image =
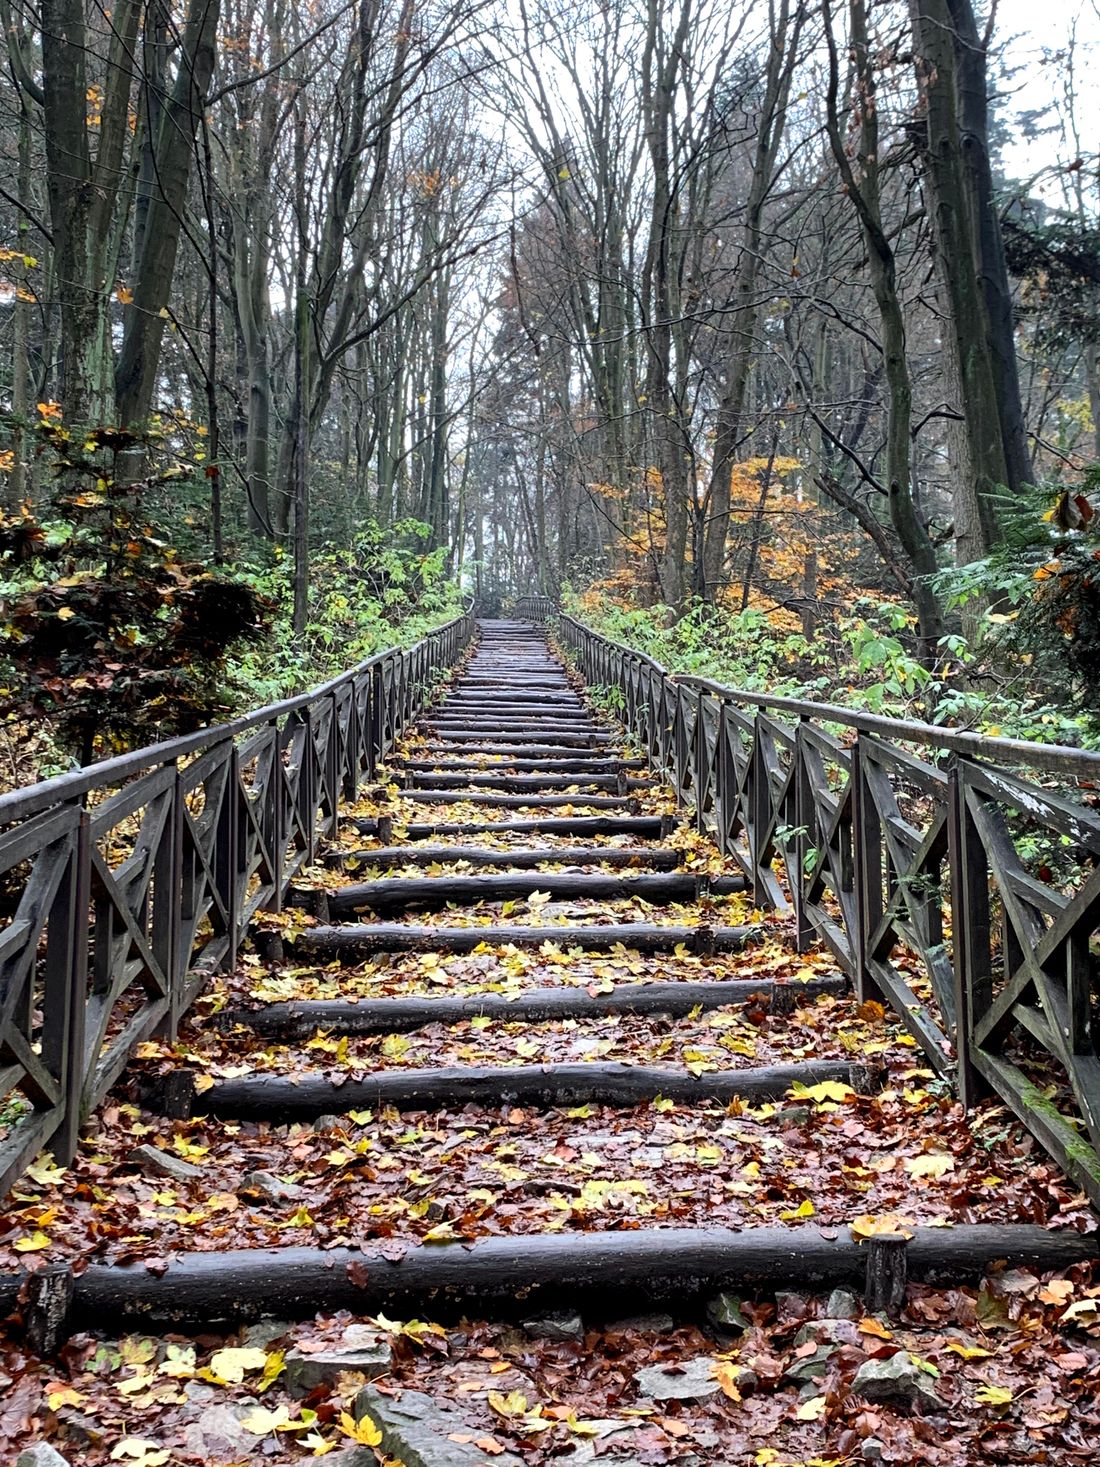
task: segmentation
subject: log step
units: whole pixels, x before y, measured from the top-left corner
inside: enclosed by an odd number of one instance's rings
[[[511,760],[527,758],[540,761],[544,759],[575,759],[585,762],[585,746],[566,745],[551,743],[505,742],[487,739],[484,743],[455,744],[429,741],[416,749],[417,756],[437,754],[457,759],[473,759],[481,755],[507,758]],[[608,759],[612,763],[622,763],[627,767],[644,767],[643,761],[619,761],[606,749],[597,749],[593,745],[589,757]]]
[[[788,1013],[822,995],[840,996],[848,991],[847,979],[837,973],[804,983],[746,979],[617,984],[610,992],[592,992],[580,987],[559,987],[525,990],[513,998],[497,993],[456,996],[399,997],[357,1001],[339,1000],[296,1001],[270,1004],[260,1010],[230,1010],[219,1016],[219,1027],[245,1026],[262,1035],[283,1038],[307,1037],[320,1029],[339,1035],[365,1035],[412,1032],[436,1024],[454,1025],[481,1016],[497,1022],[554,1022],[566,1019],[585,1019],[614,1014],[666,1014],[672,1017],[752,1002],[776,1015]]]
[[[578,793],[574,795],[552,794],[541,796],[536,792],[529,794],[510,794],[462,789],[434,789],[401,790],[402,800],[433,804],[462,803],[485,805],[500,808],[547,808],[578,805],[594,808],[638,809],[636,797]]]
[[[653,788],[654,780],[640,778],[631,778],[624,774],[578,772],[568,773],[545,773],[497,774],[488,770],[474,773],[468,772],[453,774],[432,769],[424,772],[413,772],[397,779],[405,779],[405,788],[424,788],[490,790],[509,792],[523,792],[563,790],[604,790],[624,794],[630,790]]]
[[[502,731],[498,729],[463,729],[439,731],[437,742],[446,747],[465,743],[506,746],[505,750],[525,748],[537,748],[541,750],[549,745],[561,750],[604,747],[612,742],[611,736],[601,732],[582,733],[525,727],[517,731]]]
[[[363,911],[392,912],[419,906],[437,910],[448,904],[474,905],[524,899],[535,892],[547,892],[555,901],[641,899],[653,904],[699,900],[704,895],[725,896],[744,891],[744,877],[707,878],[686,874],[648,873],[624,876],[605,873],[575,873],[549,872],[530,874],[443,875],[418,878],[386,878],[347,886],[329,894],[329,909],[333,919],[348,918]]]
[[[387,762],[387,767],[398,772],[417,773],[431,772],[488,774],[503,773],[570,773],[616,774],[619,770],[644,769],[645,760],[598,757],[586,758],[502,759],[496,762],[466,758],[455,759],[391,758]]]
[[[709,955],[716,951],[739,951],[762,933],[759,927],[660,926],[637,923],[578,926],[515,926],[439,927],[404,924],[348,924],[308,927],[297,932],[293,940],[297,954],[331,957],[341,954],[410,951],[470,952],[480,946],[537,948],[548,942],[563,950],[607,951],[618,945],[640,952],[670,952],[682,944],[693,953]]]
[[[411,823],[404,828],[409,841],[429,839],[434,835],[460,836],[494,834],[542,834],[573,837],[628,836],[657,840],[667,838],[679,823],[671,816],[639,816],[617,817],[591,816],[549,817],[494,822],[459,822]],[[378,836],[380,832],[380,819],[359,817],[349,823],[362,835]],[[383,829],[392,828],[392,817],[383,817]]]
[[[679,1102],[781,1099],[797,1083],[809,1085],[835,1080],[863,1092],[869,1088],[866,1070],[848,1060],[824,1060],[704,1073],[696,1077],[683,1069],[601,1062],[537,1065],[451,1066],[383,1070],[359,1077],[334,1079],[317,1071],[289,1076],[258,1074],[217,1081],[200,1093],[192,1089],[191,1106],[181,1103],[182,1085],[176,1071],[172,1091],[172,1116],[202,1115],[283,1125],[335,1114],[387,1106],[402,1110],[434,1110],[476,1105],[494,1109],[515,1104],[544,1108],[591,1103],[617,1107],[632,1107],[661,1097]],[[145,1109],[159,1110],[156,1083],[141,1094]]]
[[[656,870],[675,870],[681,863],[681,852],[671,849],[647,847],[545,847],[508,850],[474,846],[412,845],[358,850],[350,853],[337,850],[327,852],[324,859],[326,865],[346,868],[355,865],[381,867],[465,863],[473,866],[521,869],[553,864],[569,867],[597,865],[649,867]]]
[[[452,1244],[410,1244],[404,1252],[390,1239],[353,1248],[258,1248],[173,1254],[152,1271],[142,1262],[119,1265],[90,1264],[74,1280],[69,1328],[136,1321],[144,1334],[154,1325],[205,1328],[267,1316],[293,1320],[346,1309],[355,1315],[419,1313],[431,1318],[477,1312],[526,1317],[537,1310],[582,1305],[590,1318],[614,1318],[630,1306],[666,1301],[680,1312],[697,1308],[716,1292],[755,1286],[820,1289],[865,1283],[869,1246],[845,1226],[827,1230],[812,1225],[735,1230],[720,1228],[656,1228],[483,1237]],[[998,1261],[1047,1273],[1100,1258],[1098,1236],[1023,1224],[971,1224],[949,1228],[915,1227],[905,1247],[907,1273],[913,1280],[958,1282],[981,1277]],[[0,1306],[12,1311],[28,1276],[26,1272],[0,1277]]]

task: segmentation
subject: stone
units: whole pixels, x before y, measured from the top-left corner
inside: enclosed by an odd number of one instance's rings
[[[654,1400],[704,1400],[717,1395],[721,1388],[714,1374],[715,1361],[707,1355],[676,1365],[656,1365],[642,1368],[633,1376],[642,1395]],[[750,1370],[738,1367],[734,1384],[745,1393],[756,1387],[756,1375]]]
[[[826,1374],[830,1360],[839,1347],[833,1343],[826,1343],[818,1346],[813,1353],[794,1360],[786,1368],[780,1380],[780,1385],[801,1385],[810,1381],[818,1381]]]
[[[664,1334],[673,1332],[676,1326],[672,1316],[664,1313],[655,1312],[622,1318],[607,1327],[611,1330],[618,1331],[635,1330],[643,1333]]]
[[[806,1322],[797,1332],[794,1341],[795,1348],[811,1342],[817,1345],[857,1345],[860,1341],[859,1333],[854,1323],[846,1319],[822,1318]]]
[[[884,1443],[877,1438],[871,1436],[863,1442],[860,1450],[862,1459],[869,1462],[879,1462],[883,1460],[884,1454]]]
[[[583,1339],[584,1333],[583,1321],[579,1314],[567,1312],[556,1312],[521,1322],[526,1335],[534,1339],[545,1339],[551,1341],[575,1341]]]
[[[750,1328],[750,1322],[743,1313],[740,1297],[728,1292],[722,1292],[710,1299],[706,1306],[707,1318],[715,1325],[724,1329],[744,1332]]]
[[[15,1467],[69,1467],[68,1460],[64,1457],[53,1447],[46,1443],[37,1443],[22,1451],[16,1459]]]
[[[255,1170],[245,1175],[242,1179],[238,1190],[248,1192],[258,1193],[269,1200],[278,1202],[298,1200],[303,1196],[303,1189],[295,1184],[285,1183],[271,1173],[263,1170]]]
[[[915,1364],[907,1351],[899,1351],[885,1360],[868,1360],[861,1365],[852,1382],[852,1392],[875,1404],[884,1404],[911,1409],[919,1404],[931,1410],[943,1410],[943,1405],[935,1391],[931,1378]]]
[[[381,1449],[384,1456],[398,1459],[406,1467],[483,1467],[487,1455],[473,1442],[454,1441],[453,1436],[476,1438],[487,1433],[468,1424],[451,1403],[435,1399],[421,1392],[407,1390],[396,1396],[385,1394],[368,1384],[357,1395],[353,1409],[356,1420],[368,1415],[382,1435]],[[506,1451],[492,1456],[493,1467],[522,1467],[521,1459]]]
[[[250,1413],[258,1402],[253,1398],[242,1398],[231,1403],[220,1402],[205,1406],[199,1415],[186,1426],[184,1434],[184,1451],[202,1461],[214,1462],[226,1457],[234,1460],[247,1457],[257,1443],[257,1436],[242,1424],[242,1418]]]
[[[789,1106],[777,1112],[773,1118],[775,1122],[781,1125],[805,1125],[810,1121],[812,1113],[808,1106]]]
[[[347,1121],[345,1117],[332,1113],[318,1116],[312,1123],[312,1131],[317,1132],[325,1132],[347,1126]]]
[[[354,1372],[373,1380],[389,1372],[392,1364],[392,1350],[389,1338],[383,1334],[367,1331],[351,1343],[346,1338],[342,1343],[318,1352],[307,1352],[295,1349],[287,1352],[282,1385],[291,1396],[303,1397],[320,1384],[334,1381],[341,1373]]]
[[[275,1341],[283,1337],[293,1327],[289,1322],[269,1317],[265,1317],[241,1330],[241,1346],[253,1348],[266,1348]]]
[[[826,1304],[825,1313],[828,1318],[835,1319],[857,1320],[862,1317],[862,1307],[856,1294],[848,1289],[836,1288],[830,1295]]]
[[[200,1178],[204,1175],[202,1168],[145,1143],[133,1149],[127,1155],[128,1162],[139,1167],[146,1173],[169,1178],[181,1184],[185,1184]]]

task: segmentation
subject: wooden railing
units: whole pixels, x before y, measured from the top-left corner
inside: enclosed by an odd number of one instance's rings
[[[791,914],[799,947],[820,938],[863,999],[878,998],[896,1010],[938,1075],[955,1083],[968,1109],[983,1091],[995,1091],[1096,1204],[1100,1202],[1100,1072],[1093,1013],[1100,999],[1093,939],[1100,925],[1100,753],[993,737],[866,714],[840,707],[739,691],[697,678],[672,676],[656,662],[562,615],[556,630],[589,685],[612,689],[623,720],[655,766],[669,777],[699,824],[744,871],[759,906]]]
[[[220,726],[114,758],[0,797],[0,889],[8,893],[0,939],[0,1185],[4,1190],[45,1144],[64,1162],[72,1156],[81,1119],[102,1099],[123,1068],[134,1044],[154,1033],[170,1035],[213,971],[232,966],[249,921],[259,909],[278,909],[294,874],[312,862],[318,837],[334,831],[342,801],[350,801],[420,708],[435,677],[456,662],[475,631],[473,609],[408,648],[380,653],[319,688]]]
[[[557,605],[551,598],[538,594],[524,595],[516,600],[514,613],[517,618],[538,623],[543,623],[557,614]]]

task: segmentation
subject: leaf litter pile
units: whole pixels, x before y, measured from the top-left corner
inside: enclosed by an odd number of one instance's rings
[[[786,922],[752,912],[745,896],[653,907],[637,900],[557,903],[538,891],[525,901],[410,914],[416,924],[485,926],[484,942],[471,953],[386,954],[367,961],[314,965],[293,955],[293,935],[314,921],[297,909],[264,921],[289,941],[286,960],[267,964],[250,952],[198,1002],[174,1043],[146,1042],[64,1172],[45,1154],[15,1186],[0,1225],[0,1271],[58,1262],[144,1263],[154,1272],[177,1252],[384,1242],[395,1261],[412,1245],[458,1246],[483,1237],[697,1226],[818,1225],[828,1237],[850,1227],[856,1237],[975,1222],[1027,1222],[1083,1232],[1096,1228],[1090,1207],[1003,1107],[988,1101],[967,1117],[882,1005],[829,994],[807,997],[784,1015],[755,1000],[680,1017],[609,1014],[534,1024],[482,1019],[363,1037],[324,1031],[279,1043],[225,1017],[291,999],[469,996],[572,986],[596,995],[632,983],[741,979],[806,983],[836,970],[826,952],[795,953]],[[685,1315],[639,1300],[635,1316],[612,1319],[564,1312],[492,1321],[455,1314],[421,1320],[333,1314],[201,1334],[74,1335],[53,1362],[29,1358],[15,1320],[0,1352],[0,1438],[11,1450],[49,1440],[71,1464],[280,1463],[400,1464],[377,1421],[408,1392],[424,1393],[443,1414],[437,1435],[463,1467],[505,1462],[837,1467],[867,1461],[932,1464],[1093,1462],[1100,1447],[1100,1277],[1079,1264],[1050,1276],[1008,1266],[964,1287],[910,1284],[899,1317],[866,1313],[857,1294],[762,1290],[716,1297]],[[685,1104],[661,1097],[629,1108],[588,1104],[541,1110],[512,1105],[336,1112],[312,1124],[164,1118],[141,1108],[141,1083],[185,1066],[205,1085],[245,1075],[325,1076],[337,1086],[361,1075],[407,1067],[624,1062],[706,1073],[811,1060],[854,1060],[882,1071],[873,1095],[836,1081],[798,1085],[775,1101]],[[739,954],[580,952],[554,943],[554,926],[613,922],[759,924],[762,938]],[[330,893],[351,881],[468,872],[463,864],[370,866],[371,839],[347,823],[332,855],[358,858],[305,873]],[[395,839],[412,820],[491,821],[516,812],[407,803],[392,786],[352,817],[393,816]],[[722,874],[723,860],[703,838],[677,833],[682,870]],[[523,950],[493,943],[494,925],[545,925],[544,944]],[[480,848],[530,848],[531,835],[483,832]],[[672,808],[665,789],[640,797],[646,814]],[[555,851],[578,841],[539,835],[553,873]],[[628,836],[584,841],[585,846],[635,846]],[[439,837],[432,844],[471,845],[469,836]],[[579,793],[569,813],[595,814]]]

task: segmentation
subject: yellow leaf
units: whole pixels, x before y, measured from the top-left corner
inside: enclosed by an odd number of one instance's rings
[[[340,1418],[340,1428],[344,1435],[361,1445],[375,1447],[382,1443],[383,1434],[370,1416],[365,1414],[357,1422],[348,1412],[342,1412]]]
[[[926,1153],[919,1156],[905,1159],[904,1164],[906,1168],[914,1178],[941,1178],[948,1172],[954,1170],[955,1162],[952,1156],[939,1153]]]
[[[26,1170],[25,1175],[40,1185],[52,1185],[61,1181],[66,1174],[66,1169],[56,1165],[52,1153],[44,1151]]]
[[[866,1317],[860,1320],[858,1327],[858,1333],[888,1341],[893,1339],[893,1334],[876,1319],[872,1317]]]
[[[16,1240],[13,1246],[16,1251],[23,1253],[42,1250],[50,1247],[51,1241],[47,1234],[39,1229]]]
[[[723,1394],[732,1401],[738,1402],[742,1399],[738,1384],[740,1368],[731,1363],[722,1363],[713,1367],[713,1376],[718,1383]]]
[[[908,1238],[912,1237],[912,1233],[903,1225],[905,1220],[890,1214],[885,1214],[880,1216],[864,1215],[853,1220],[850,1226],[851,1233],[858,1239],[864,1239],[875,1236],[902,1236]]]
[[[216,1351],[210,1360],[210,1369],[223,1383],[238,1384],[242,1382],[245,1374],[266,1369],[268,1355],[263,1349],[249,1347],[230,1347]]]
[[[949,1351],[956,1353],[965,1361],[983,1358],[990,1358],[994,1352],[978,1346],[970,1346],[958,1341],[950,1341],[945,1348]]]
[[[997,1386],[981,1386],[976,1392],[976,1399],[984,1404],[1000,1407],[1009,1405],[1014,1398],[1011,1390]]]
[[[793,1098],[808,1099],[817,1104],[843,1101],[856,1093],[849,1085],[838,1081],[823,1081],[811,1086],[806,1086],[797,1081],[789,1088],[788,1095]]]
[[[490,1408],[506,1418],[521,1416],[527,1412],[528,1406],[526,1396],[518,1391],[513,1391],[505,1395],[495,1391],[490,1391],[487,1398]]]
[[[810,1398],[802,1403],[796,1410],[796,1419],[803,1421],[815,1421],[823,1418],[826,1412],[827,1398],[823,1395]]]
[[[789,1209],[781,1212],[779,1215],[782,1220],[794,1220],[813,1216],[815,1210],[812,1202],[808,1199],[804,1199],[797,1209]]]
[[[125,305],[132,303],[133,299],[133,293],[131,289],[124,285],[120,284],[116,289],[116,298],[120,304]]]
[[[170,1450],[159,1448],[159,1443],[150,1440],[134,1437],[126,1437],[117,1443],[110,1453],[111,1461],[126,1461],[129,1467],[160,1467],[169,1460]]]
[[[65,1406],[78,1406],[86,1400],[85,1395],[76,1389],[67,1386],[58,1388],[47,1393],[47,1403],[49,1410],[56,1411]]]
[[[75,614],[72,608],[66,606],[61,608],[60,608],[57,614],[59,619],[65,621],[73,618]]]
[[[276,1350],[269,1355],[265,1363],[259,1388],[261,1392],[265,1391],[285,1372],[285,1353],[281,1350]]]
[[[461,1240],[462,1234],[456,1231],[452,1223],[445,1221],[428,1230],[424,1235],[422,1241],[426,1243],[443,1243]]]

